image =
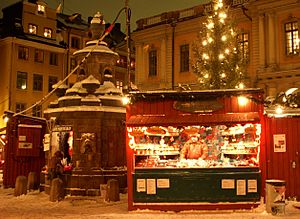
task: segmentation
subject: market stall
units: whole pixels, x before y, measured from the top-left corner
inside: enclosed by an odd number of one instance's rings
[[[261,120],[263,112],[263,94],[261,89],[249,89],[237,90],[196,91],[188,91],[178,92],[174,91],[154,92],[133,92],[129,96],[131,102],[127,107],[127,157],[128,179],[128,200],[129,210],[140,209],[181,210],[192,209],[227,209],[250,208],[258,205],[261,197],[261,169],[260,165],[261,147]]]

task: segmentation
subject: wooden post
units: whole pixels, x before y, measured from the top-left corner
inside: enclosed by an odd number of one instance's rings
[[[16,179],[15,187],[14,192],[14,196],[19,196],[25,194],[26,196],[27,192],[27,177],[25,176],[18,176]]]
[[[50,201],[53,202],[59,201],[63,200],[65,195],[63,181],[61,179],[57,178],[53,179],[51,183],[50,194]]]
[[[38,183],[37,176],[35,172],[29,172],[28,179],[27,187],[29,191],[32,190],[37,190],[39,186]]]
[[[109,181],[108,179],[107,185],[106,196],[105,201],[119,201],[120,199],[119,188],[119,184],[118,180],[114,179],[110,179]]]

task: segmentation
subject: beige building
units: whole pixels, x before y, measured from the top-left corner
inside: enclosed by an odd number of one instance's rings
[[[63,78],[65,53],[65,49],[59,45],[56,39],[56,11],[48,7],[45,3],[41,2],[33,3],[29,1],[21,1],[3,9],[3,16],[1,29],[0,48],[0,74],[2,86],[0,88],[0,115],[3,115],[6,110],[17,112],[23,111],[39,101],[52,90],[52,85]],[[41,117],[43,109],[46,109],[51,98],[44,103],[33,108],[25,114]],[[1,119],[0,127],[5,127],[4,121]]]
[[[300,83],[299,29],[300,9],[300,2],[296,0],[232,0],[230,9],[228,15],[236,21],[241,31],[241,43],[249,58],[248,73],[250,77],[248,87],[259,87],[265,90],[266,96],[273,95],[292,87],[299,87]],[[192,51],[192,42],[195,40],[200,27],[205,19],[206,12],[211,10],[211,5],[200,5],[195,7],[177,11],[167,12],[159,15],[141,19],[137,21],[137,29],[133,32],[132,37],[135,43],[136,70],[135,78],[135,82],[140,90],[170,89],[175,88],[180,84],[188,84],[192,85],[196,84],[197,79],[191,70],[190,62]]]

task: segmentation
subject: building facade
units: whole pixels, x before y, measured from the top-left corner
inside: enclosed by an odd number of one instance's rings
[[[73,54],[86,46],[86,42],[91,39],[90,28],[90,20],[84,21],[79,13],[68,15],[51,8],[44,1],[30,0],[18,2],[2,9],[3,13],[3,17],[0,21],[0,62],[1,66],[0,73],[3,85],[0,89],[0,115],[3,116],[5,111],[20,112],[30,107],[38,101],[45,97],[52,89],[52,85],[61,80],[71,73],[74,68],[80,63],[75,60]],[[121,91],[128,82],[127,63],[127,51],[125,35],[121,30],[120,24],[115,24],[111,32],[104,40],[112,50],[120,53],[120,58],[117,62],[115,76],[112,80]],[[43,111],[53,99],[52,96],[40,106],[35,107],[30,111],[26,112],[26,114],[39,117],[43,117]],[[72,87],[76,81],[77,75],[80,71],[80,67],[77,72],[70,76],[66,82],[68,87]],[[131,57],[131,81],[134,81],[134,56],[132,52]],[[0,121],[0,127],[6,127],[2,118]],[[106,24],[107,29],[110,24]]]
[[[225,2],[230,4],[228,16],[235,21],[241,32],[241,44],[249,57],[248,72],[250,79],[248,83],[248,87],[254,87],[263,88],[266,96],[272,96],[281,91],[286,91],[288,88],[300,86],[299,26],[300,10],[300,3],[296,0],[233,0]],[[141,19],[137,21],[137,29],[133,32],[132,37],[135,43],[136,70],[135,78],[135,82],[140,90],[173,89],[183,84],[195,85],[197,80],[196,76],[192,71],[190,61],[192,57],[192,43],[196,38],[201,26],[205,20],[207,12],[211,10],[211,4],[205,4],[182,10],[163,13],[159,15]]]
[[[0,48],[0,64],[1,66],[0,73],[2,85],[0,89],[1,96],[0,103],[0,114],[3,115],[6,110],[20,112],[30,107],[34,104],[39,101],[52,90],[52,85],[56,83],[63,78],[64,67],[65,49],[56,41],[56,11],[50,8],[44,2],[21,1],[3,9],[3,16],[1,28]],[[46,101],[44,104],[33,107],[29,114],[33,116],[42,117],[43,108],[47,107],[49,101]],[[0,124],[2,128],[6,124]]]

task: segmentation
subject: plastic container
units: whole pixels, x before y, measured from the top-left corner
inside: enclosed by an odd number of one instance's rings
[[[285,192],[286,188],[285,186],[286,182],[283,180],[269,179],[271,180],[266,180],[266,210],[268,213],[272,213],[274,215],[281,214],[285,214]]]

